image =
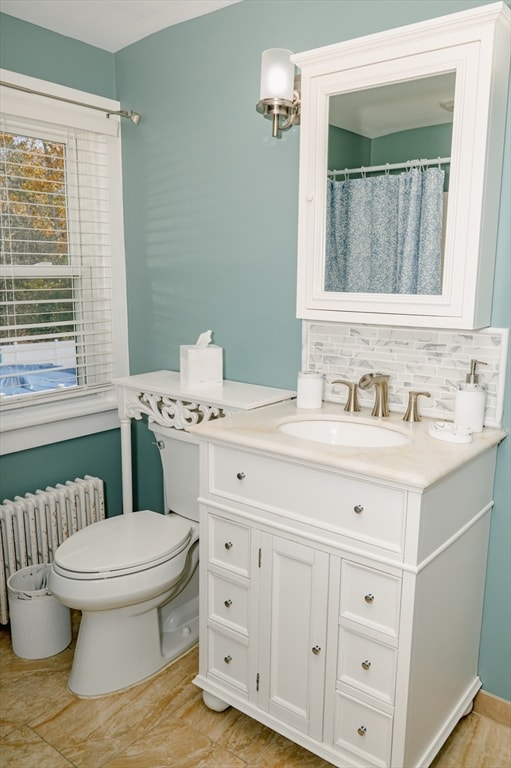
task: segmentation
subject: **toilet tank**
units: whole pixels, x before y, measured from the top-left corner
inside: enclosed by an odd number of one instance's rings
[[[151,423],[148,428],[153,431],[159,448],[163,471],[165,511],[170,511],[194,521],[199,521],[199,505],[197,500],[199,493],[199,446],[197,438],[184,431]]]

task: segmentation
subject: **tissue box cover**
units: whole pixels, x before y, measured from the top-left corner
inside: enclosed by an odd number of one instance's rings
[[[221,386],[223,382],[223,349],[216,345],[210,345],[201,349],[195,345],[180,345],[180,382],[182,387],[197,388],[204,388],[217,386]]]

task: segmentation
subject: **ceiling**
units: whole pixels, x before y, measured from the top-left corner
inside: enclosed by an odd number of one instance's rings
[[[335,96],[329,102],[329,123],[370,139],[401,131],[443,124],[452,122],[453,114],[447,105],[454,103],[455,73],[449,72],[429,77],[417,78],[375,88],[355,91]]]
[[[157,31],[193,18],[213,12],[242,0],[1,0],[0,10],[9,15],[113,53]]]

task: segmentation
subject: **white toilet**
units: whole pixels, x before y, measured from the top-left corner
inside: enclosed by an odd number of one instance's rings
[[[94,697],[116,692],[148,678],[187,650],[198,641],[199,601],[198,597],[199,521],[199,448],[196,440],[188,433],[165,427],[151,425],[159,447],[163,468],[166,515],[146,510],[106,519],[80,530],[58,547],[49,575],[49,588],[55,597],[67,607],[82,610],[82,618],[68,688],[79,697]]]

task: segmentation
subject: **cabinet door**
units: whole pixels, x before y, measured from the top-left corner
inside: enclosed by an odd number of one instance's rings
[[[466,329],[476,329],[490,324],[495,247],[497,234],[496,219],[503,153],[509,59],[509,10],[497,3],[485,7],[320,48],[291,56],[292,60],[301,70],[301,101],[297,316],[309,320]],[[447,214],[444,226],[444,248],[437,248],[437,266],[441,265],[440,285],[402,294],[398,288],[349,284],[348,275],[370,269],[370,255],[374,248],[354,229],[351,239],[357,243],[357,264],[343,270],[350,251],[345,247],[327,257],[327,246],[337,235],[327,233],[327,171],[333,147],[329,137],[329,122],[351,132],[351,141],[379,135],[367,129],[372,116],[378,114],[377,103],[387,103],[389,90],[401,109],[391,111],[396,121],[385,133],[394,134],[404,166],[409,159],[402,132],[415,127],[415,139],[437,120],[423,120],[425,100],[421,87],[441,87],[431,103],[453,97],[452,84],[455,78],[455,89]],[[360,111],[347,122],[349,107],[355,100]],[[340,285],[330,285],[329,271],[340,274]],[[430,151],[423,143],[415,157],[426,158]],[[382,170],[390,156],[381,156]],[[350,241],[344,222],[344,241]],[[358,134],[356,126],[364,123],[364,130]],[[408,119],[406,125],[399,119],[406,114]],[[438,157],[437,152],[431,152],[430,161]],[[358,168],[359,175],[365,175],[364,168]]]
[[[322,739],[324,685],[328,592],[328,570],[329,556],[310,547],[263,533],[261,537],[260,580],[260,649],[258,705],[291,726],[317,739]]]

